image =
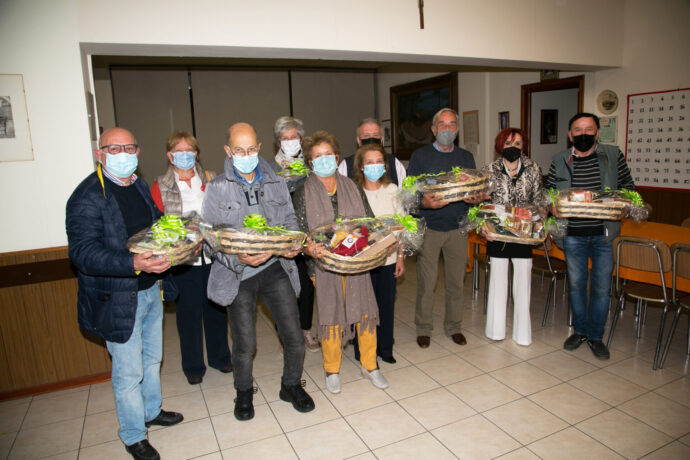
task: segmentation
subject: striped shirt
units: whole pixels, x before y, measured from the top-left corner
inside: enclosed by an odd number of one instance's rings
[[[601,190],[602,186],[601,182],[597,155],[591,154],[586,157],[577,157],[573,153],[567,162],[572,162],[573,173],[571,183],[572,188],[588,190]],[[592,219],[582,219],[570,218],[568,224],[568,235],[573,236],[587,236],[600,235],[604,234],[604,228],[602,220]],[[620,152],[617,159],[617,189],[634,189],[634,183],[624,157]],[[546,189],[551,188],[556,186],[555,180],[556,176],[555,167],[552,162],[549,172],[546,184]]]

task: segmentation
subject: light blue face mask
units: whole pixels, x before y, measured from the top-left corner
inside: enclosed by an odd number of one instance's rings
[[[382,177],[385,172],[385,165],[381,164],[370,164],[364,166],[364,174],[367,179],[373,182],[378,181]]]
[[[337,168],[337,164],[336,160],[335,155],[325,155],[317,158],[312,161],[313,170],[315,174],[321,177],[329,177],[335,172]]]
[[[138,154],[129,154],[125,152],[122,152],[117,154],[106,154],[106,168],[110,173],[119,178],[129,178],[134,172],[138,165]]]
[[[258,164],[258,153],[253,155],[239,156],[233,155],[233,164],[235,168],[239,172],[243,174],[251,174],[256,168]]]
[[[173,159],[173,165],[178,168],[182,170],[188,170],[194,167],[196,156],[194,152],[187,151],[178,152],[172,153]]]

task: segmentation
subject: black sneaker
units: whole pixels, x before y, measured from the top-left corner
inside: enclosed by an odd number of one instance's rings
[[[564,349],[571,351],[577,349],[583,342],[587,341],[587,337],[583,335],[577,334],[572,334],[564,343]]]
[[[588,341],[588,344],[594,355],[598,359],[602,360],[606,360],[610,359],[610,353],[608,349],[604,343],[600,340],[596,341]]]
[[[290,386],[286,386],[281,380],[281,389],[279,395],[281,400],[292,403],[293,407],[298,411],[303,413],[312,411],[315,407],[313,399],[307,394],[303,388],[305,381],[300,382],[300,384]]]
[[[257,388],[253,387],[247,390],[237,390],[237,395],[235,399],[234,415],[237,420],[242,421],[246,421],[252,419],[255,415],[253,404],[253,394],[257,392]]]

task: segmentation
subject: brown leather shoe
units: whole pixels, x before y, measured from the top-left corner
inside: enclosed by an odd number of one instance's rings
[[[417,336],[417,342],[420,348],[428,348],[430,345],[430,337],[428,336]]]
[[[455,333],[457,334],[452,334],[451,339],[452,337],[453,342],[459,345],[466,345],[467,341],[465,337],[462,333]]]

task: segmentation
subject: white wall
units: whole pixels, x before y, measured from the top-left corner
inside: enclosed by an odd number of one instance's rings
[[[526,0],[519,2],[504,0],[426,0],[424,30],[420,30],[417,2],[353,0],[344,3],[309,0],[251,2],[159,0],[98,0],[1,0],[0,9],[0,73],[23,74],[35,157],[34,161],[0,164],[0,210],[6,222],[0,240],[0,252],[65,245],[64,210],[66,199],[80,180],[93,170],[86,109],[84,75],[80,46],[89,52],[144,55],[308,58],[476,65],[590,71],[585,80],[585,110],[594,110],[596,96],[602,89],[612,89],[620,95],[622,104],[617,114],[622,117],[627,93],[689,86],[690,64],[688,56],[690,5],[687,0],[668,0],[662,4],[640,0]],[[485,92],[489,102],[484,119],[489,133],[480,132],[480,155],[489,158],[487,138],[495,136],[491,129],[497,115],[494,74],[474,84]],[[193,25],[193,33],[174,33],[181,26]],[[471,88],[460,88],[461,107],[466,108],[462,98]],[[624,139],[624,124],[619,117],[619,138]],[[479,109],[487,102],[476,101]]]
[[[27,107],[34,153],[34,161],[0,163],[0,214],[3,218],[0,242],[0,252],[65,245],[66,241],[64,226],[65,204],[73,189],[93,168],[81,61],[78,43],[78,12],[75,2],[59,2],[51,0],[24,2],[2,0],[0,5],[0,74],[23,74]]]

